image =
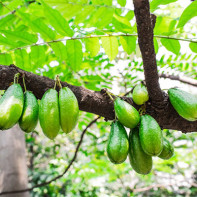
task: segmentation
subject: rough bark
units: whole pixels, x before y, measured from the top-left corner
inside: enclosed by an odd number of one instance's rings
[[[0,134],[0,156],[1,160],[0,165],[0,192],[16,190],[27,188],[28,184],[27,174],[27,170],[25,152],[25,142],[24,133],[20,131],[19,127],[17,126],[16,126],[11,129],[6,131],[1,131]],[[4,197],[30,197],[29,192],[24,192],[26,193],[16,194],[6,194],[2,196]]]
[[[148,91],[150,99],[153,105],[157,106],[162,104],[164,99],[164,96],[161,90],[159,83],[159,78],[157,69],[156,56],[154,48],[153,37],[153,30],[155,23],[156,19],[155,15],[151,15],[150,12],[149,1],[147,0],[135,0],[133,1],[134,5],[134,11],[136,19],[138,35],[138,41],[143,61],[144,72],[146,84]]]
[[[79,86],[74,86],[69,84],[65,82],[61,82],[63,86],[68,86],[74,93],[78,99],[79,105],[80,110],[96,114],[104,117],[108,120],[114,119],[114,108],[113,103],[105,92],[104,90],[98,91],[92,91]],[[169,129],[179,130],[185,132],[185,133],[189,132],[193,132],[197,131],[197,121],[193,122],[188,121],[179,116],[170,103],[167,95],[164,94],[164,101],[160,104],[155,107],[151,102],[148,102],[146,107],[147,113],[153,116],[157,121],[162,128]],[[16,73],[20,73],[25,75],[27,89],[31,91],[35,94],[38,99],[41,99],[43,94],[48,89],[54,87],[55,81],[46,77],[41,76],[28,72],[22,70],[18,68],[13,65],[7,66],[0,65],[0,89],[4,89],[8,88],[11,83],[13,82],[13,78]],[[137,106],[133,104],[133,102],[131,98],[124,97],[122,98],[132,105],[137,108]],[[22,85],[22,78],[20,82]]]

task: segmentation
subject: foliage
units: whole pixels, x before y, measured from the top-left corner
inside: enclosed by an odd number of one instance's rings
[[[115,94],[122,95],[131,90],[139,81],[144,80],[142,61],[137,40],[137,31],[134,13],[129,1],[123,0],[39,0],[35,1],[25,0],[2,0],[0,4],[0,64],[8,65],[13,63],[17,66],[25,70],[54,79],[57,74],[61,80],[79,86],[98,91],[103,88],[107,88]],[[161,196],[162,193],[164,196],[197,195],[197,190],[195,185],[197,164],[196,159],[197,138],[195,133],[185,135],[177,131],[163,130],[164,135],[175,145],[175,155],[169,160],[162,160],[154,157],[154,169],[150,175],[144,176],[135,174],[130,165],[128,159],[125,163],[118,165],[111,164],[107,159],[106,152],[106,142],[108,138],[111,123],[102,119],[88,130],[76,161],[71,169],[65,176],[45,187],[32,190],[31,196],[81,196],[85,197],[94,196]],[[185,75],[197,80],[197,68],[196,13],[196,0],[183,8],[177,0],[168,0],[162,1],[152,0],[150,5],[152,14],[158,15],[154,30],[154,43],[157,54],[157,63],[159,73],[179,75]],[[39,126],[33,134],[26,134],[30,185],[34,185],[49,180],[62,172],[72,156],[82,131],[89,122],[94,118],[93,114],[81,112],[78,126],[74,131],[67,135],[62,132],[55,141],[47,140],[43,135]],[[162,88],[171,87],[177,85],[166,80],[160,83]],[[153,186],[145,191],[137,192],[137,188],[147,187]],[[183,86],[179,82],[178,86]]]

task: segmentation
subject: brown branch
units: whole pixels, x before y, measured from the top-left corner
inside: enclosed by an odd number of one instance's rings
[[[114,115],[114,107],[113,102],[109,97],[104,90],[99,91],[95,91],[89,90],[79,86],[74,86],[69,84],[65,82],[62,82],[62,86],[67,86],[73,91],[76,96],[78,100],[80,110],[96,114],[105,117],[106,120],[113,120],[115,116]],[[170,103],[167,95],[165,95],[165,99],[162,104],[158,104],[156,107],[149,102],[147,102],[146,108],[146,112],[155,118],[160,126],[164,129],[168,129],[179,130],[185,133],[189,132],[193,132],[197,131],[197,121],[193,122],[188,121],[179,116]],[[14,65],[8,66],[4,66],[0,65],[0,90],[6,90],[13,81],[14,75],[19,72],[25,75],[27,89],[33,92],[38,99],[41,99],[46,90],[54,87],[54,80],[28,72],[18,68]],[[140,108],[134,104],[131,98],[127,97],[121,97],[136,108]],[[22,84],[22,79],[20,79],[20,83]]]
[[[158,106],[158,103],[162,103],[164,100],[164,96],[161,90],[159,83],[159,78],[157,69],[156,56],[154,48],[153,37],[153,31],[154,23],[156,20],[154,16],[155,15],[150,16],[150,8],[149,1],[147,0],[133,0],[134,4],[134,11],[136,19],[138,34],[138,38],[139,46],[141,51],[143,62],[145,78],[146,84],[148,91],[150,99],[153,105]]]
[[[28,188],[21,190],[9,191],[1,192],[0,195],[10,194],[21,193],[31,191],[36,188],[39,188],[50,184],[51,183],[64,176],[70,168],[76,159],[77,157],[78,152],[83,140],[83,138],[88,128],[92,126],[100,117],[100,116],[96,118],[89,123],[83,131],[81,135],[80,140],[76,148],[75,153],[72,159],[69,164],[65,169],[63,173],[57,176],[49,181],[36,185],[30,188]]]
[[[187,77],[183,76],[178,76],[166,74],[159,74],[159,77],[162,78],[168,78],[172,80],[177,80],[183,83],[184,83],[197,87],[197,80]]]

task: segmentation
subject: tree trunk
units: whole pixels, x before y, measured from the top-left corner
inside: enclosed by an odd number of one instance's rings
[[[11,129],[6,131],[0,131],[0,192],[16,190],[24,189],[28,187],[27,165],[26,164],[25,142],[24,132],[20,131],[20,130],[18,126],[16,126]],[[4,196],[2,197],[28,197],[30,196],[28,192],[23,193],[2,195]]]

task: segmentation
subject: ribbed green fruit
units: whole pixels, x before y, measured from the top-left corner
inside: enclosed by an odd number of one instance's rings
[[[112,163],[117,164],[119,164],[125,161],[127,157],[129,148],[129,143],[127,134],[125,129],[123,125],[118,121],[114,122],[113,122],[111,126],[111,129],[108,141],[107,148],[107,153],[108,157]]]
[[[143,105],[147,100],[148,102],[149,98],[148,92],[146,88],[143,84],[139,84],[137,85],[136,85],[133,91],[132,97],[134,102],[138,105]]]
[[[121,98],[116,98],[114,102],[114,105],[115,113],[119,121],[126,127],[131,128],[135,128],[139,122],[140,120],[140,116],[138,111],[131,105],[125,101],[120,99]]]
[[[143,151],[140,141],[138,128],[134,128],[136,129],[131,130],[129,136],[129,157],[130,163],[132,167],[137,173],[145,175],[146,174],[150,173],[150,172],[152,168],[152,157],[148,155]]]
[[[37,100],[33,93],[32,93],[28,91],[24,93],[24,106],[22,115],[19,121],[19,125],[22,130],[28,133],[32,132],[35,128],[37,124],[38,120],[38,116],[39,108]]]
[[[13,84],[6,90],[4,95],[1,97],[0,102],[0,130],[5,130],[10,128],[14,126],[18,121],[21,116],[23,110],[24,100],[23,90],[19,84]]]
[[[154,118],[149,115],[144,115],[140,117],[142,118],[141,119],[139,132],[140,140],[141,144],[144,151],[145,152],[149,155],[154,156],[156,156],[160,154],[163,148],[163,139],[162,132],[160,127]]]
[[[58,95],[57,91],[53,89],[50,89],[46,91],[42,98],[40,102],[39,113],[39,118],[40,124],[44,134],[49,138],[52,139],[54,139],[57,135],[60,129],[60,125],[59,110],[59,106]]]
[[[79,112],[79,108],[77,99],[73,93],[68,87],[64,87],[63,89],[62,87],[59,93],[59,99],[60,117],[60,121],[62,129],[65,133],[68,133],[72,131],[76,125],[77,123]]]
[[[185,119],[189,121],[196,121],[197,119],[197,96],[195,96],[189,93],[182,90],[176,89],[177,88],[172,88],[168,90],[169,97],[170,101],[174,108],[180,116],[181,116]]]
[[[161,157],[160,158],[165,160],[169,159],[173,156],[174,152],[174,148],[172,144],[166,139],[164,137],[163,145],[163,149],[159,156],[157,157]]]

